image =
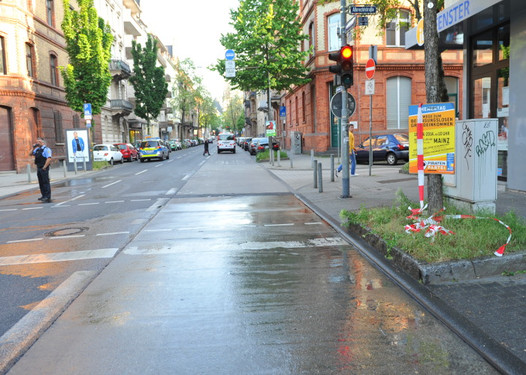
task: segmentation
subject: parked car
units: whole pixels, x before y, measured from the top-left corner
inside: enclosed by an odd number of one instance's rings
[[[139,158],[137,149],[131,144],[127,143],[115,143],[114,146],[118,147],[123,156],[124,159],[130,161],[138,160]]]
[[[373,162],[378,161],[384,161],[391,165],[396,165],[399,160],[409,161],[409,138],[406,134],[398,133],[392,134],[374,135],[371,139],[367,138],[363,143],[356,147],[356,159],[357,163],[369,163],[369,146],[371,143],[373,154]]]
[[[182,145],[180,141],[176,140],[172,140],[168,142],[168,143],[170,147],[171,151],[175,151],[180,150],[182,149]]]
[[[250,150],[249,149],[249,146],[252,139],[251,137],[246,137],[248,138],[245,138],[241,147],[246,151]]]
[[[93,161],[106,161],[113,165],[115,162],[119,162],[122,164],[124,160],[123,155],[120,151],[118,147],[111,144],[97,144],[93,146]]]
[[[268,138],[261,138],[257,141],[256,146],[256,153],[259,153],[269,149],[269,142]]]
[[[248,152],[249,150],[250,155],[256,155],[257,151],[257,144],[259,141],[260,140],[267,140],[267,144],[268,142],[268,138],[265,138],[261,137],[259,138],[252,138],[252,139],[248,147]]]
[[[219,155],[222,151],[231,151],[232,153],[236,153],[236,143],[234,134],[230,133],[222,133],[218,135],[217,147],[217,151]]]
[[[139,151],[139,161],[144,162],[145,160],[158,159],[162,160],[169,159],[170,155],[170,151],[168,147],[165,142],[158,138],[151,138],[141,141]]]

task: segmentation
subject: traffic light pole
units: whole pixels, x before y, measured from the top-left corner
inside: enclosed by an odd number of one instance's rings
[[[350,198],[349,169],[348,125],[348,95],[347,90],[344,86],[340,86],[342,93],[342,101],[341,126],[341,136],[342,174],[342,191],[341,198]],[[346,31],[346,0],[340,0],[341,4],[340,15],[341,15],[340,26],[341,47],[345,46],[347,44]]]

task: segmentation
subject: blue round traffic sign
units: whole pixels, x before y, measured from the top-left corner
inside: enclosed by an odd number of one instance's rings
[[[226,61],[227,60],[234,60],[235,56],[235,52],[231,49],[228,49],[225,54]]]

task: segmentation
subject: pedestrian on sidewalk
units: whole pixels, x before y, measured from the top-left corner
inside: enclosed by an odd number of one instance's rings
[[[355,176],[356,165],[355,142],[353,131],[354,131],[354,126],[351,122],[351,124],[349,124],[349,156],[351,164],[351,176]],[[336,174],[337,178],[338,177],[338,173],[342,171],[343,166],[340,164],[337,169]]]
[[[39,137],[33,147],[32,155],[36,156],[35,157],[35,163],[37,167],[37,175],[39,183],[41,194],[40,200],[44,203],[51,203],[51,188],[49,176],[49,168],[51,163],[52,157],[52,152],[50,148],[46,146],[45,140],[43,138]]]
[[[209,143],[208,139],[205,139],[204,144],[204,150],[203,155],[204,157],[206,153],[209,157],[210,156],[209,149]]]

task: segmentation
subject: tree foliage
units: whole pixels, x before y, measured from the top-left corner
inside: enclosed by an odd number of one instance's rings
[[[157,66],[157,51],[158,49],[155,38],[149,33],[147,41],[144,47],[139,43],[132,41],[132,53],[134,64],[134,71],[129,80],[134,87],[136,100],[134,112],[137,116],[146,120],[149,128],[151,120],[156,118],[160,113],[168,93],[168,85],[165,78],[165,71],[163,66]]]
[[[98,17],[97,12],[93,4],[93,0],[78,0],[79,11],[70,10],[69,0],[64,0],[64,18],[62,25],[66,43],[66,50],[69,56],[69,64],[65,67],[60,67],[66,90],[66,99],[70,108],[83,115],[83,103],[92,103],[92,114],[100,114],[102,106],[106,103],[108,91],[112,78],[108,68],[111,57],[111,47],[113,40],[109,25],[104,23],[104,20]]]
[[[176,83],[174,86],[173,98],[171,102],[172,106],[174,106],[175,110],[180,116],[181,124],[184,124],[187,117],[197,105],[198,95],[196,87],[200,85],[201,78],[196,76],[195,71],[195,66],[192,60],[186,58],[185,60],[177,62],[176,69]]]
[[[235,51],[236,76],[230,79],[231,86],[244,91],[270,89],[281,91],[295,85],[302,85],[309,81],[307,75],[308,71],[303,64],[308,57],[309,51],[302,51],[301,43],[309,37],[303,33],[298,18],[299,10],[297,1],[285,0],[242,0],[237,10],[231,10],[231,24],[236,31],[221,36],[221,44],[227,49],[231,49]],[[219,60],[213,68],[221,74],[225,73],[225,60]]]
[[[243,98],[239,94],[229,95],[227,106],[223,114],[223,123],[232,131],[241,131],[245,123],[244,113]]]

